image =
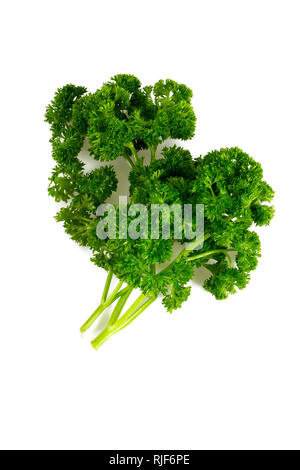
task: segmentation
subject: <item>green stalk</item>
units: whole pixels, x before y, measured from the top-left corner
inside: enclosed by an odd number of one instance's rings
[[[140,306],[145,300],[147,296],[143,294],[141,294],[130,307],[123,316],[122,318],[126,316],[127,317],[128,317],[135,312],[136,309],[140,307]]]
[[[148,300],[141,305],[131,316],[124,321],[122,325],[121,324],[117,331],[119,331],[126,327],[128,325],[147,308],[155,301],[157,297],[155,296],[151,296]],[[122,316],[120,320],[124,319],[123,318]]]
[[[225,255],[229,255],[227,254],[232,251],[237,251],[233,249],[216,249],[218,250],[213,250],[202,253],[189,257],[186,258],[188,262],[189,261],[199,259],[205,257],[218,253],[224,253]]]
[[[151,157],[151,163],[153,163],[156,159],[156,151],[157,147],[150,146],[149,149],[150,149]]]
[[[107,296],[111,282],[113,274],[112,271],[109,271],[105,285],[102,296],[101,300],[101,304],[102,304],[106,301],[107,297]]]
[[[116,306],[113,311],[107,325],[108,329],[109,328],[117,321],[121,313],[123,308],[124,308],[125,304],[133,290],[133,287],[130,287],[127,293],[126,293],[121,297],[120,298]]]
[[[157,297],[152,296],[145,301],[146,297],[143,293],[139,297],[119,320],[117,320],[115,324],[110,327],[106,327],[91,343],[96,350],[106,341],[113,335],[122,329],[130,323],[146,309]]]
[[[84,324],[82,325],[80,329],[81,333],[85,332],[94,322],[104,310],[116,300],[120,295],[119,296],[119,291],[124,281],[120,281],[112,293],[109,297],[105,302],[100,304],[97,308]],[[122,295],[124,295],[125,291],[129,288],[125,288]]]
[[[130,157],[125,155],[123,155],[123,156],[129,164],[131,167],[132,168],[135,166]]]
[[[183,257],[187,257],[190,252],[193,251],[193,247],[197,247],[201,242],[203,242],[208,239],[211,235],[207,233],[204,237],[201,233],[194,241],[189,243],[189,249],[185,248],[181,250],[181,251],[172,262],[163,269],[157,274],[159,274],[165,271],[166,271]]]
[[[96,349],[98,349],[103,342],[105,341],[113,334],[114,328],[113,326],[108,326],[107,324],[107,327],[91,342],[92,346]],[[140,305],[144,300],[146,298],[144,294],[141,294],[131,306],[123,316],[124,317],[121,318],[130,316]]]
[[[201,234],[196,237],[194,241],[188,243],[188,249],[186,246],[182,252],[181,256],[187,256],[189,252],[193,251],[195,249],[199,246],[199,244],[203,243],[211,236],[209,233],[205,234],[206,235]]]
[[[156,274],[156,264],[154,263],[150,265],[150,270],[152,275],[155,276]]]
[[[128,145],[127,143],[127,147],[131,150],[135,163],[138,163],[138,155],[136,150],[132,142],[131,141]]]

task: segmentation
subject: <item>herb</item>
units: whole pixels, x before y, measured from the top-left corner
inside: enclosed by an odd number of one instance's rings
[[[223,299],[245,287],[249,280],[249,273],[256,268],[260,252],[260,240],[252,225],[268,225],[274,214],[274,208],[268,204],[274,196],[274,191],[263,179],[262,166],[239,148],[227,148],[193,159],[189,151],[175,145],[162,147],[161,159],[157,159],[157,147],[169,138],[184,140],[192,138],[195,131],[196,118],[191,104],[192,92],[188,87],[170,80],[160,80],[153,86],[142,87],[140,81],[132,75],[117,75],[91,95],[85,88],[69,84],[58,90],[53,100],[47,108],[45,117],[51,128],[52,155],[56,163],[50,179],[49,193],[56,201],[65,203],[56,216],[72,239],[91,250],[93,263],[109,272],[100,304],[80,330],[85,332],[108,306],[116,304],[106,327],[91,343],[96,350],[111,336],[129,324],[160,296],[166,309],[170,312],[180,307],[188,298],[191,288],[188,284],[197,269],[206,268],[210,274],[203,287],[218,299]],[[176,240],[172,229],[168,239],[163,238],[131,239],[120,236],[124,228],[116,224],[116,238],[100,239],[95,232],[101,217],[96,216],[97,207],[105,202],[117,188],[118,180],[112,165],[104,165],[87,173],[78,156],[87,137],[92,158],[106,162],[123,156],[129,165],[130,200],[127,209],[134,204],[143,204],[148,207],[152,204],[195,204],[204,204],[205,235],[198,236],[187,248],[187,238],[183,235],[181,252],[174,258],[173,251]],[[139,289],[141,294],[126,311],[125,305],[134,289]],[[138,151],[148,149],[151,157],[147,166]],[[109,293],[113,275],[120,281],[113,291]]]

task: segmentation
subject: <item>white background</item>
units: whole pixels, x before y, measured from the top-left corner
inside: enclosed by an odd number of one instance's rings
[[[299,367],[300,356],[299,261],[299,83],[299,2],[286,0],[168,1],[12,1],[1,4],[1,127],[2,131],[1,172],[1,209],[0,448],[12,449],[259,449],[300,448],[300,390]],[[189,85],[194,91],[193,103],[198,119],[195,139],[185,144],[195,156],[223,146],[239,146],[262,163],[266,180],[276,189],[276,215],[270,227],[260,230],[263,255],[248,287],[225,301],[217,301],[195,281],[191,297],[181,310],[168,315],[158,301],[127,328],[112,338],[96,353],[79,333],[79,327],[97,305],[105,275],[89,261],[89,253],[75,245],[53,220],[57,205],[47,196],[47,180],[52,166],[48,127],[43,121],[43,113],[56,88],[70,82],[87,86],[92,92],[115,73],[133,73],[148,85],[161,78],[170,78]]]

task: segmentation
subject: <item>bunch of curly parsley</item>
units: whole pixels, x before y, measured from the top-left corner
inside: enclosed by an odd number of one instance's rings
[[[274,208],[268,204],[274,196],[274,191],[263,179],[262,166],[239,148],[227,148],[193,159],[189,151],[177,146],[164,147],[161,152],[161,158],[157,160],[157,147],[169,138],[184,140],[192,138],[195,131],[196,117],[191,104],[192,92],[188,87],[171,80],[160,80],[153,86],[143,86],[135,76],[121,74],[114,77],[93,94],[87,92],[86,88],[69,84],[58,90],[46,111],[45,117],[51,128],[52,157],[57,162],[50,178],[49,194],[57,200],[65,203],[56,216],[57,221],[63,222],[65,230],[73,240],[92,251],[92,261],[108,273],[100,304],[80,330],[85,332],[108,306],[115,305],[105,328],[91,343],[96,350],[111,336],[129,324],[161,295],[163,304],[169,312],[180,307],[190,294],[191,288],[188,284],[197,269],[206,268],[210,274],[203,287],[218,299],[224,299],[246,286],[260,256],[260,240],[252,226],[268,225],[274,214]],[[99,239],[95,233],[99,219],[96,215],[97,207],[106,201],[117,188],[118,181],[113,166],[106,164],[88,173],[78,156],[86,138],[90,153],[95,160],[106,162],[123,157],[130,167],[130,205],[136,203],[149,204],[204,204],[205,232],[201,250],[197,238],[187,250],[184,235],[181,241],[183,246],[179,254],[174,258],[174,232],[169,239],[145,239],[115,238]],[[124,308],[134,288],[142,292],[131,306]],[[151,157],[150,164],[146,166],[138,151],[149,149]],[[109,293],[113,275],[118,278],[117,286]]]

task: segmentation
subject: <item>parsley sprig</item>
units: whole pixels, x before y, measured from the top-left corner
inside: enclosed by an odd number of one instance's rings
[[[223,148],[194,159],[188,150],[176,145],[162,147],[161,158],[157,159],[157,147],[169,139],[187,140],[194,137],[196,118],[191,102],[193,92],[186,86],[171,80],[160,80],[152,86],[142,87],[141,82],[132,75],[117,75],[94,93],[88,93],[86,88],[69,84],[58,90],[46,110],[45,119],[50,124],[52,151],[55,166],[49,179],[49,193],[56,201],[66,203],[56,214],[57,221],[62,222],[67,233],[77,243],[90,249],[94,263],[108,272],[100,304],[80,329],[84,333],[109,306],[115,305],[105,328],[91,343],[96,350],[110,337],[133,321],[160,296],[166,309],[170,312],[180,307],[190,294],[190,283],[196,270],[205,268],[210,275],[202,286],[220,301],[246,286],[261,254],[260,240],[253,227],[268,225],[274,214],[274,208],[270,204],[275,192],[263,179],[262,166],[239,148]],[[173,255],[176,240],[172,231],[169,239],[159,238],[138,239],[122,238],[100,240],[95,231],[100,218],[96,216],[97,207],[106,201],[117,188],[118,180],[113,165],[107,164],[88,172],[78,156],[86,139],[88,141],[90,154],[96,160],[106,163],[123,157],[129,165],[130,204],[137,204],[205,204],[205,234],[203,240],[196,239],[187,248],[184,236],[181,241],[183,246],[177,257]],[[126,307],[129,297],[136,288],[141,292],[131,306]],[[148,150],[151,162],[147,165],[141,155],[140,150]],[[116,287],[111,289],[112,277],[119,279]],[[121,227],[116,226],[117,235],[121,233]],[[199,250],[199,241],[204,242]]]

